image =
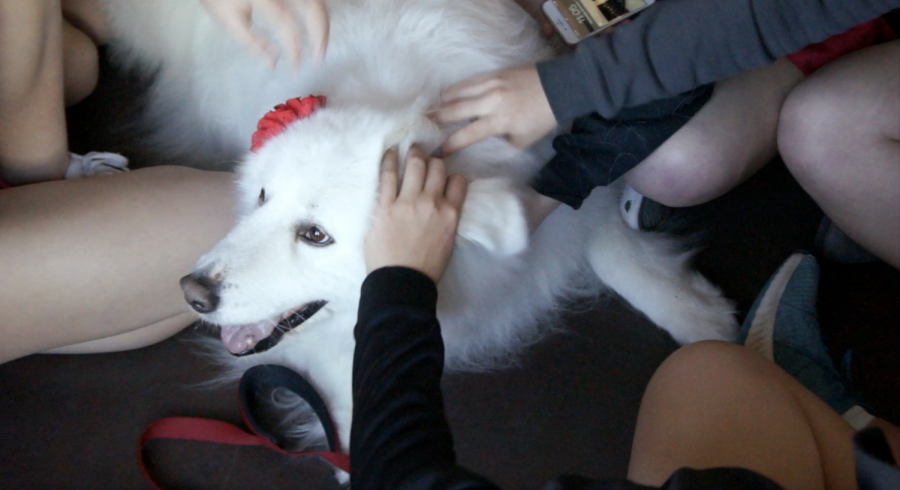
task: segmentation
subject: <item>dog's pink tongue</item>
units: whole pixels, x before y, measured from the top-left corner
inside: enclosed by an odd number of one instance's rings
[[[221,327],[221,338],[226,347],[231,353],[236,354],[246,351],[271,334],[275,326],[274,322],[269,321],[253,324]]]

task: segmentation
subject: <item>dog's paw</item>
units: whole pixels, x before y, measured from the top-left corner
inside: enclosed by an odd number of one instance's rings
[[[503,256],[513,255],[523,251],[527,248],[529,234],[523,204],[508,180],[499,178],[477,180],[469,184],[467,196],[463,208],[458,230],[458,236],[478,244],[495,254]]]
[[[690,286],[686,287],[680,296],[680,304],[673,306],[667,318],[660,320],[658,324],[664,329],[670,332],[675,340],[682,345],[704,340],[718,340],[733,342],[737,337],[739,326],[735,314],[735,308],[733,302],[724,297],[720,290],[697,272],[693,272]]]

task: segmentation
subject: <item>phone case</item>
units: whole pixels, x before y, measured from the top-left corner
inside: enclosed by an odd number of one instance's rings
[[[574,44],[583,39],[598,33],[620,22],[629,18],[653,4],[656,0],[549,0],[543,4],[543,11],[564,40],[570,44]]]

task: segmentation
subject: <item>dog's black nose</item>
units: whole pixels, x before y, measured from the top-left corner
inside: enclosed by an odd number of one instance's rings
[[[180,279],[180,284],[183,291],[185,299],[192,308],[199,313],[205,314],[210,313],[216,310],[219,303],[219,283],[214,281],[207,276],[195,276],[194,274],[185,276]]]

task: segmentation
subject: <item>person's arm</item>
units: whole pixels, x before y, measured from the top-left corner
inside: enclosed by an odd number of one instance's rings
[[[512,68],[477,76],[451,86],[442,93],[441,108],[431,116],[438,122],[445,124],[465,123],[446,140],[442,148],[445,154],[452,153],[491,136],[505,136],[516,148],[528,147],[560,125],[566,125],[577,117],[596,112],[605,118],[613,118],[623,109],[675,96],[695,88],[761,66],[900,7],[900,0],[660,0],[629,23],[617,26],[615,31],[583,40],[572,53],[534,65]]]
[[[382,169],[379,200],[366,243],[366,264],[370,274],[363,283],[355,333],[356,343],[353,371],[354,412],[351,433],[351,479],[355,490],[413,489],[418,490],[440,489],[471,490],[497,488],[481,478],[456,466],[452,435],[445,418],[440,383],[444,361],[444,348],[436,314],[437,292],[436,285],[449,262],[466,188],[465,180],[459,176],[447,176],[443,161],[433,158],[427,159],[414,147],[407,159],[402,188],[399,184],[397,152],[391,149],[385,156]]]
[[[612,35],[602,35],[582,41],[572,53],[536,65],[540,81],[557,121],[563,123],[594,111],[607,118],[613,117],[622,109],[664,98],[768,64],[779,58],[900,7],[899,0],[660,0],[628,24],[620,26]]]
[[[421,490],[449,488],[464,490],[497,488],[477,476],[457,467],[452,434],[445,418],[440,383],[444,360],[444,349],[439,325],[435,315],[437,292],[434,282],[423,273],[404,267],[385,267],[372,272],[363,283],[358,322],[355,328],[356,345],[353,376],[354,410],[351,440],[352,483],[354,489],[374,490],[407,488]]]

